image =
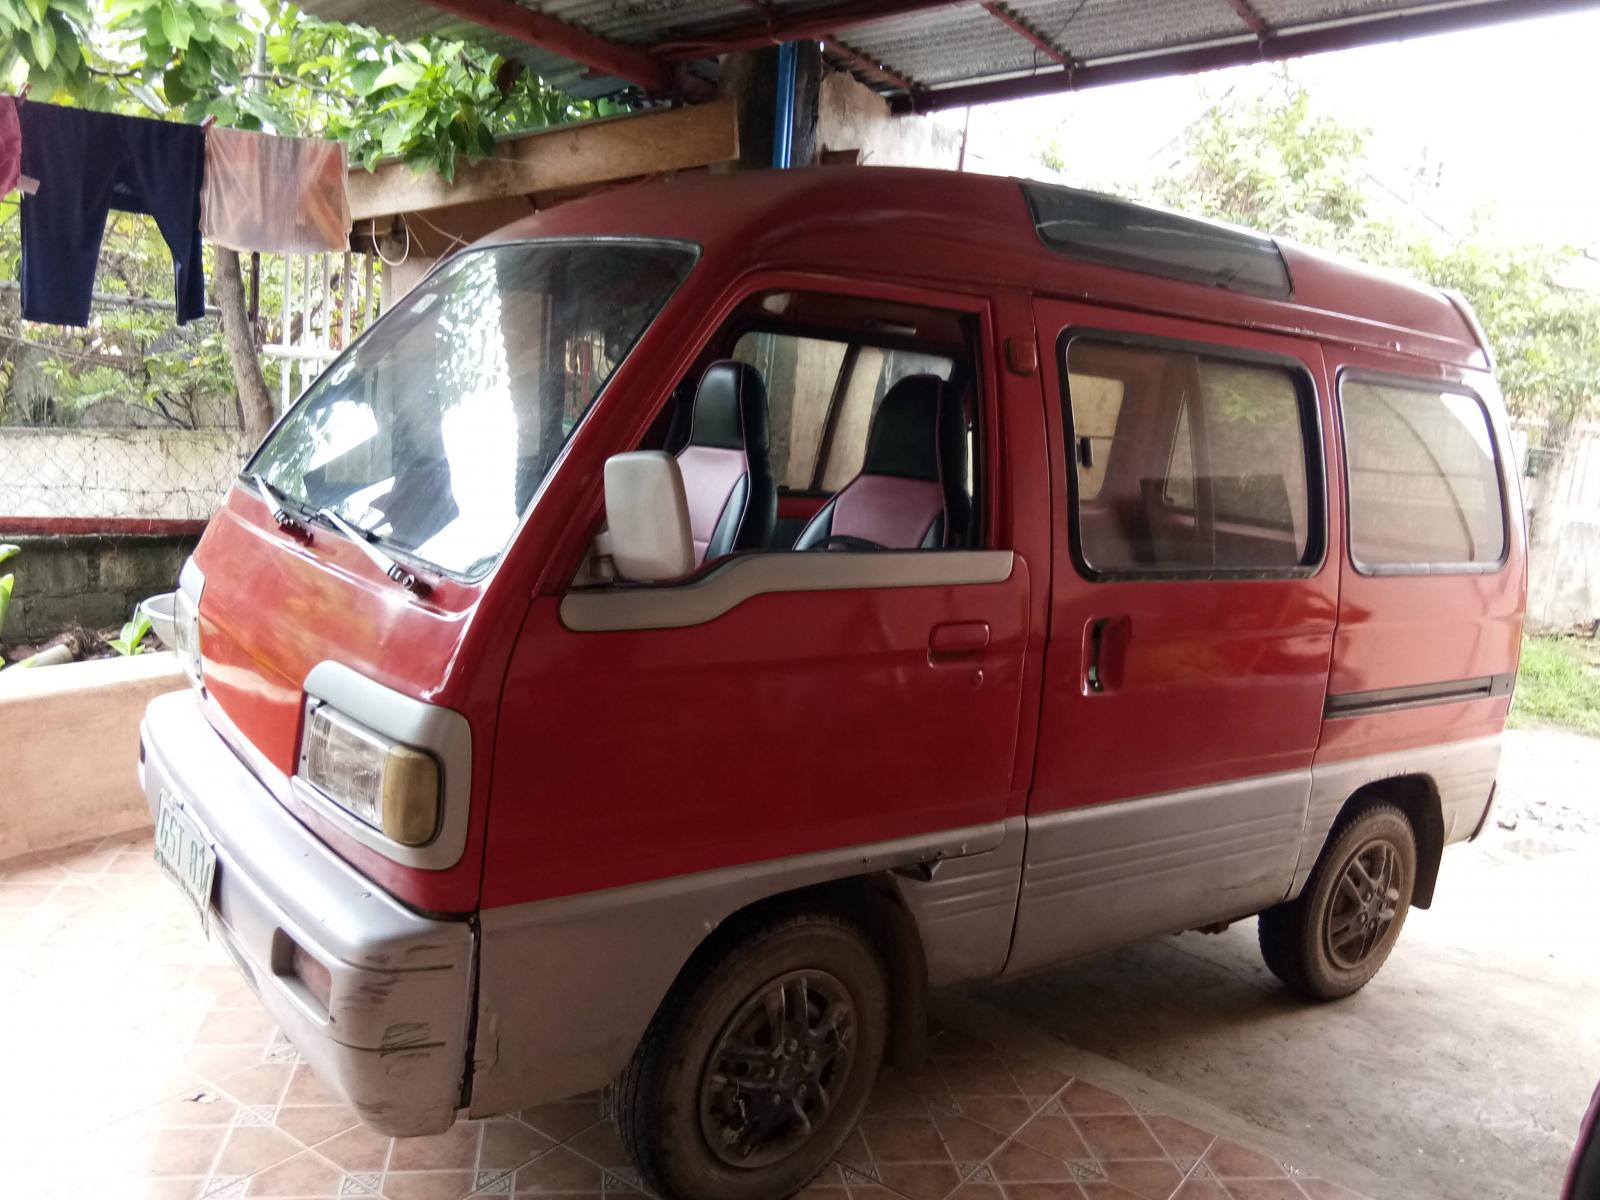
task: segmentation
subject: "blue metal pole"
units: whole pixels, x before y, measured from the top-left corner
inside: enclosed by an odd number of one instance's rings
[[[780,44],[779,53],[773,156],[773,168],[784,169],[792,166],[794,117],[797,65],[797,46],[793,41]]]

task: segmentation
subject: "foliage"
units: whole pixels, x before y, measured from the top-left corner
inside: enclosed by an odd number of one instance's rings
[[[575,100],[549,88],[518,64],[458,41],[431,39],[399,44],[365,29],[317,20],[288,5],[255,0],[241,5],[215,0],[0,0],[0,87],[31,83],[36,100],[196,122],[213,115],[222,125],[342,139],[353,163],[370,166],[381,156],[398,155],[419,171],[433,169],[452,179],[460,161],[488,154],[498,136],[614,111],[615,105]],[[210,318],[173,333],[169,312],[99,306],[88,330],[21,327],[13,298],[0,296],[0,420],[71,425],[97,405],[117,403],[135,410],[138,423],[189,427],[238,422],[232,376],[218,323]],[[173,297],[170,253],[150,220],[114,211],[107,227],[96,290],[162,300]],[[0,201],[0,278],[18,278],[20,255],[18,202]],[[15,376],[28,365],[48,383],[48,398],[37,403],[18,396]],[[281,312],[282,284],[276,272],[262,273],[262,312]],[[275,392],[280,363],[269,359],[267,386]]]
[[[89,327],[21,326],[14,293],[0,296],[0,423],[75,425],[107,405],[129,410],[112,422],[183,428],[230,426],[238,423],[231,396],[232,382],[216,318],[207,318],[176,329],[166,303],[148,309],[99,305]],[[153,223],[142,216],[114,211],[108,219],[95,285],[97,291],[170,302],[174,293],[170,253]],[[20,236],[13,203],[0,207],[0,277],[17,278]],[[276,279],[266,281],[270,301],[279,289]]]
[[[1346,126],[1313,108],[1311,96],[1303,89],[1289,85],[1274,92],[1213,106],[1185,134],[1183,169],[1156,182],[1155,196],[1160,202],[1328,248],[1343,248],[1369,220],[1361,160],[1365,152],[1366,132]]]
[[[1470,239],[1445,248],[1430,239],[1411,244],[1406,265],[1415,273],[1440,286],[1458,289],[1468,298],[1496,350],[1498,378],[1515,411],[1547,418],[1560,427],[1592,411],[1600,397],[1600,295],[1559,285],[1557,281],[1572,256],[1571,251]]]
[[[149,618],[141,611],[136,611],[133,619],[123,624],[117,637],[106,639],[108,645],[120,656],[131,656],[145,652],[142,642],[152,631],[153,627]]]
[[[1309,93],[1282,75],[1273,88],[1260,95],[1226,99],[1210,108],[1185,134],[1177,165],[1144,191],[1159,203],[1255,228],[1420,277],[1436,285],[1461,290],[1476,312],[1496,353],[1500,382],[1515,413],[1548,417],[1561,425],[1593,409],[1600,398],[1600,296],[1561,286],[1561,270],[1575,258],[1572,249],[1518,244],[1483,228],[1453,240],[1404,215],[1379,216],[1379,194],[1365,162],[1367,134],[1317,110]]]
[[[0,633],[3,633],[10,602],[14,586],[14,574],[8,573],[0,578]],[[20,552],[20,547],[13,544],[0,544],[0,563],[3,563]]]
[[[1591,735],[1600,735],[1600,640],[1549,636],[1525,638],[1511,717],[1513,725],[1553,724]]]
[[[613,104],[579,100],[556,92],[515,62],[458,41],[436,38],[397,43],[366,29],[318,20],[289,5],[263,2],[238,5],[212,0],[0,0],[0,79],[31,82],[39,97],[99,108],[123,109],[198,121],[210,115],[226,126],[326,137],[346,142],[352,162],[370,167],[380,156],[401,156],[417,170],[435,169],[451,180],[459,159],[486,156],[498,136],[615,111]]]

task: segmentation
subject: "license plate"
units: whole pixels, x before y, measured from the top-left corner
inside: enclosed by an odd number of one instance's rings
[[[197,910],[203,925],[207,924],[216,867],[216,854],[198,825],[171,795],[164,792],[160,796],[155,831],[154,853],[158,865],[177,884]]]

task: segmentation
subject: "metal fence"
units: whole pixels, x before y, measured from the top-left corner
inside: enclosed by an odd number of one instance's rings
[[[275,261],[263,263],[263,269],[272,271],[280,283],[281,306],[274,319],[277,337],[261,347],[268,361],[278,363],[278,406],[281,413],[378,314],[381,282],[372,256],[341,255],[274,255]]]

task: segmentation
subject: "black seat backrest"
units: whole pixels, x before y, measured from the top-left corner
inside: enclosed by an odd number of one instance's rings
[[[710,364],[697,389],[688,443],[677,455],[687,497],[697,564],[733,551],[766,548],[776,519],[777,499],[768,446],[768,405],[765,384],[756,368],[729,359]]]
[[[815,515],[796,540],[796,549],[806,549],[837,535],[860,538],[891,549],[937,548],[964,544],[967,504],[965,476],[965,420],[951,388],[937,376],[926,374],[903,377],[888,390],[872,420],[862,470]]]

